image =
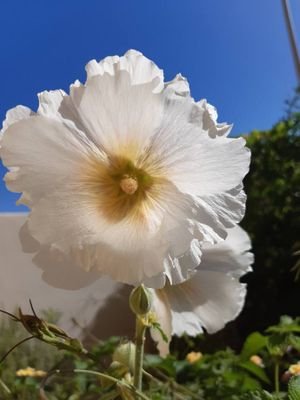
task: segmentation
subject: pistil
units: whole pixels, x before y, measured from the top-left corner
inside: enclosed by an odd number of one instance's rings
[[[132,195],[137,191],[138,187],[138,180],[133,177],[128,175],[124,175],[122,179],[120,181],[120,186],[123,191],[124,192],[129,195]]]

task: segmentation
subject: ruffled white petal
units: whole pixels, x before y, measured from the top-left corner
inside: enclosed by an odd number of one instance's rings
[[[245,140],[241,138],[234,139],[223,137],[212,139],[206,132],[202,131],[194,124],[190,123],[188,119],[193,103],[191,98],[171,99],[167,96],[162,121],[156,133],[152,138],[150,146],[151,152],[148,162],[154,162],[160,165],[160,168],[166,170],[169,178],[182,192],[199,196],[217,194],[230,190],[239,185],[249,168],[250,152],[245,146]]]
[[[196,267],[200,264],[202,254],[200,242],[197,240],[192,240],[189,249],[179,256],[174,256],[170,250],[163,260],[164,271],[152,277],[144,279],[143,283],[144,282],[146,286],[157,289],[162,288],[169,282],[174,285],[181,283],[190,278],[194,272]]]
[[[82,259],[82,267],[88,270],[94,269],[119,281],[132,284],[138,284],[145,280],[150,287],[163,287],[167,277],[171,283],[178,283],[188,278],[193,270],[199,265],[201,256],[199,241],[194,239],[189,230],[189,224],[187,218],[190,212],[190,203],[186,202],[176,188],[171,186],[165,192],[165,199],[152,211],[153,217],[148,213],[148,227],[144,225],[139,226],[125,219],[119,223],[111,224],[100,215],[94,204],[89,201],[89,194],[81,191],[79,186],[75,184],[69,185],[65,184],[64,189],[45,197],[35,204],[29,218],[29,226],[33,236],[41,243],[47,245],[51,245],[65,252],[71,252],[79,264]],[[74,252],[74,248],[79,250]]]
[[[99,147],[112,154],[118,154],[127,151],[128,155],[136,158],[137,154],[141,154],[142,150],[147,146],[147,142],[160,123],[163,110],[161,96],[152,92],[153,82],[132,86],[128,72],[122,70],[115,77],[107,74],[94,76],[88,79],[84,87],[72,87],[70,96],[77,113],[88,134]]]
[[[213,333],[223,328],[226,323],[236,318],[243,306],[246,293],[246,286],[238,281],[240,277],[251,270],[251,265],[253,262],[253,254],[249,252],[251,245],[249,237],[245,231],[237,226],[228,230],[228,235],[226,240],[215,245],[204,244],[203,249],[203,253],[201,262],[198,269],[191,276],[189,280],[177,285],[171,285],[167,284],[163,289],[154,291],[154,296],[159,295],[164,304],[157,303],[157,308],[160,306],[163,310],[169,307],[172,317],[172,334],[180,335],[186,333],[193,336],[203,332],[203,327],[208,333]],[[160,311],[156,310],[158,317]]]
[[[231,227],[242,217],[244,210],[245,196],[240,186],[222,195],[202,199],[188,196],[176,191],[169,195],[167,202],[169,206],[162,222],[162,227],[160,233],[163,238],[167,238],[168,251],[164,261],[164,273],[146,280],[145,284],[150,287],[157,288],[165,287],[166,279],[172,284],[178,284],[189,278],[201,262],[202,249],[206,242],[213,244],[225,239],[227,235],[227,231],[226,227]]]
[[[31,205],[45,195],[54,193],[65,186],[66,181],[77,175],[88,156],[93,153],[100,157],[100,153],[83,133],[62,124],[57,120],[35,115],[14,123],[6,129],[5,134],[1,143],[1,150],[0,154],[4,163],[11,171],[6,174],[5,179],[6,183],[10,190],[17,192],[22,192],[25,194],[24,198],[29,199],[27,205]]]
[[[3,133],[8,127],[16,122],[23,120],[28,118],[34,114],[30,109],[21,105],[18,106],[7,111],[5,120],[4,120],[2,129],[0,133]]]
[[[168,91],[170,94],[171,97],[172,95],[186,97],[190,95],[190,90],[189,85],[187,79],[180,74],[177,74],[173,80],[165,83],[165,91]]]
[[[71,96],[68,96],[63,90],[45,91],[38,94],[39,102],[38,115],[58,120],[62,123],[70,126],[75,125],[75,127],[84,132],[86,136],[101,148],[106,147],[106,149],[114,152],[118,152],[118,147],[127,146],[130,140],[132,147],[137,147],[140,140],[140,149],[146,146],[148,139],[159,123],[162,110],[159,97],[149,93],[149,86],[134,88],[129,76],[125,73],[126,69],[121,69],[122,73],[116,71],[116,76],[110,77],[104,77],[101,81],[101,77],[84,85],[77,81],[70,87]],[[95,104],[93,111],[87,117],[82,115],[85,103]],[[111,140],[115,146],[105,145]],[[118,79],[118,89],[115,84],[115,79]],[[124,131],[125,126],[128,133],[127,135]],[[134,82],[140,85],[144,82]],[[153,85],[150,79],[149,85]],[[127,123],[131,123],[127,128]],[[140,133],[140,138],[136,133]],[[88,124],[84,123],[88,120]],[[135,142],[133,146],[131,142]],[[117,136],[114,136],[115,131]]]
[[[86,69],[88,78],[98,75],[103,75],[106,73],[112,76],[117,75],[119,71],[127,71],[130,76],[132,84],[136,85],[139,84],[149,83],[155,80],[153,91],[159,93],[163,88],[163,71],[156,66],[152,61],[147,58],[141,53],[135,50],[129,50],[121,57],[117,56],[107,57],[99,62],[92,60],[86,65]]]
[[[247,233],[239,226],[235,226],[234,228],[228,229],[228,235],[225,241],[221,242],[216,245],[204,244],[203,249],[202,264],[198,267],[202,270],[229,273],[237,279],[246,273],[252,270],[251,267],[254,261],[253,253],[250,252],[251,246],[251,242]]]
[[[218,116],[216,108],[207,102],[206,99],[202,99],[202,100],[194,104],[190,117],[191,122],[197,125],[202,129],[206,131],[211,138],[215,138],[219,136],[228,136],[233,126],[232,124],[222,123],[217,123]]]
[[[240,283],[229,274],[224,274],[223,272],[207,271],[199,269],[191,279],[185,282],[180,285],[172,286],[166,288],[168,299],[171,306],[173,334],[180,335],[185,332],[190,335],[194,336],[202,332],[202,327],[204,327],[208,333],[213,333],[223,328],[226,323],[236,318],[243,306],[246,293],[246,289],[245,285]]]
[[[183,197],[180,193],[177,193],[176,198],[181,207],[176,203],[171,206],[172,213],[167,215],[164,219],[163,226],[166,230],[162,232],[162,237],[169,237],[168,255],[164,261],[164,272],[144,281],[146,286],[154,288],[161,288],[165,286],[166,282],[170,282],[172,285],[180,283],[190,278],[195,270],[202,261],[202,250],[207,248],[211,245],[219,242],[224,243],[223,241],[227,236],[228,232],[227,227],[231,227],[241,219],[244,213],[245,203],[245,195],[241,187],[238,187],[220,196],[213,196],[202,200],[198,198]],[[228,251],[227,239],[223,247]],[[219,245],[211,247],[218,249]],[[186,208],[182,207],[186,202]],[[250,243],[248,240],[248,245],[250,248]]]
[[[215,232],[220,233],[220,238],[225,238],[224,231],[224,227],[228,228],[233,227],[236,223],[240,222],[243,217],[245,212],[245,208],[246,196],[241,185],[235,188],[222,194],[215,195],[209,196],[204,196],[201,198],[197,198],[198,202],[198,205],[202,204],[210,215],[214,217],[215,221],[215,225],[213,227]]]
[[[59,109],[63,100],[63,98],[68,95],[62,90],[57,90],[53,91],[44,91],[38,94],[39,103],[39,107],[37,113],[40,115],[51,118],[59,118]]]
[[[65,125],[68,125],[71,129],[83,131],[87,137],[88,136],[91,141],[93,138],[89,136],[87,131],[82,123],[75,107],[69,95],[62,90],[54,90],[52,91],[44,91],[38,94],[39,104],[37,114],[45,117],[54,119]],[[83,90],[83,86],[78,80],[70,86],[70,90],[76,90],[79,92]]]
[[[247,288],[231,275],[222,272],[198,270],[191,279],[179,285],[167,286],[163,289],[155,291],[154,297],[158,295],[164,304],[157,303],[155,310],[159,321],[163,326],[164,322],[161,313],[166,314],[166,308],[171,312],[172,330],[172,335],[181,335],[185,333],[195,336],[203,332],[203,328],[209,333],[214,333],[223,328],[226,323],[236,318],[242,309],[244,302]],[[163,341],[156,335],[155,340],[163,347]],[[171,333],[165,332],[168,336],[171,340]]]

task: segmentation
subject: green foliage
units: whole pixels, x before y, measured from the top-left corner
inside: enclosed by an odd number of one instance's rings
[[[253,333],[249,335],[246,339],[242,348],[241,355],[242,359],[248,360],[251,356],[259,353],[267,344],[267,338],[263,335],[258,332],[253,332]]]
[[[239,354],[229,349],[202,355],[197,362],[191,363],[184,359],[179,359],[173,355],[163,358],[157,355],[145,355],[143,386],[145,395],[150,399],[159,400],[292,400],[299,399],[299,378],[291,379],[287,389],[287,384],[281,384],[281,391],[279,397],[272,392],[275,388],[274,376],[275,364],[279,364],[279,370],[281,375],[288,369],[289,365],[297,363],[300,357],[297,346],[300,335],[300,318],[293,319],[284,315],[278,324],[270,327],[262,334],[256,331],[248,336]],[[76,354],[56,350],[51,346],[38,341],[25,344],[10,355],[0,367],[0,399],[29,400],[41,399],[39,392],[42,378],[26,377],[16,377],[16,370],[30,366],[48,371],[54,367],[60,372],[48,378],[44,389],[45,399],[52,400],[123,400],[136,399],[130,387],[132,376],[127,366],[112,361],[113,354],[122,341],[115,336],[104,342],[98,342],[89,352],[89,357],[84,357],[80,351]],[[2,354],[22,337],[21,327],[15,322],[9,322],[1,325],[1,350]],[[73,372],[77,369],[105,373],[119,380],[119,385],[106,378]],[[257,365],[251,360],[251,356],[260,354],[264,365]],[[275,350],[278,346],[280,352]]]
[[[288,385],[288,396],[290,400],[299,400],[300,398],[300,376],[295,376],[291,378]]]
[[[298,270],[296,266],[294,274],[291,270],[297,261],[294,252],[299,249],[299,241],[300,208],[300,113],[291,113],[287,119],[276,124],[272,129],[265,131],[253,131],[245,138],[252,153],[250,171],[245,180],[245,188],[247,195],[247,204],[246,215],[242,224],[251,236],[255,258],[254,273],[247,275],[248,295],[244,310],[238,322],[238,330],[245,336],[253,330],[262,330],[279,319],[279,315],[287,313],[295,317],[299,312],[299,283],[295,281],[295,274]]]
[[[247,337],[239,355],[229,349],[221,351],[217,351],[212,354],[205,354],[200,360],[193,364],[189,364],[186,360],[179,360],[172,356],[162,359],[158,356],[150,355],[146,357],[145,366],[151,373],[157,376],[163,375],[166,381],[172,379],[188,388],[200,399],[211,400],[269,400],[288,399],[287,390],[280,392],[278,396],[269,392],[275,390],[274,373],[276,363],[279,367],[279,373],[283,374],[290,365],[298,362],[300,355],[297,345],[300,337],[300,318],[293,319],[287,316],[283,316],[278,324],[270,327],[264,333],[254,332]],[[257,365],[250,360],[251,356],[260,354],[264,365]],[[278,346],[281,352],[275,351]],[[283,384],[282,389],[288,389]],[[191,398],[186,394],[186,399]],[[158,400],[165,397],[157,397]],[[276,343],[273,342],[276,337]]]
[[[269,327],[266,332],[270,334],[267,345],[270,353],[274,356],[283,356],[287,350],[290,345],[296,350],[300,351],[300,318],[296,318],[295,320],[288,316],[282,316],[278,325]]]
[[[276,400],[276,398],[269,393],[265,391],[256,391],[254,392],[250,392],[244,395],[239,399],[241,400]]]

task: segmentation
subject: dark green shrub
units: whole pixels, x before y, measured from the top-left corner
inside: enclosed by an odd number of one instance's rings
[[[299,315],[299,296],[300,284],[295,281],[295,273],[290,271],[297,261],[293,253],[299,248],[300,230],[300,113],[294,113],[289,118],[278,123],[269,131],[253,131],[247,138],[247,143],[252,152],[252,159],[250,172],[246,178],[245,187],[248,198],[246,215],[242,224],[252,238],[255,261],[253,268],[254,272],[246,277],[248,284],[248,294],[245,308],[238,322],[239,327],[245,335],[254,329],[261,330],[274,323],[278,320],[280,315],[287,314],[294,316]]]

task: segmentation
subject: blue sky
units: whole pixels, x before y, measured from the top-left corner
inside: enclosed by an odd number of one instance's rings
[[[178,71],[188,78],[195,99],[206,98],[218,108],[220,121],[234,122],[234,135],[257,129],[270,128],[284,113],[284,101],[292,95],[296,82],[281,6],[280,0],[150,0],[116,0],[112,1],[90,0],[37,0],[17,1],[0,1],[1,22],[0,27],[0,85],[1,89],[0,116],[2,121],[8,109],[20,104],[36,109],[37,105],[36,93],[48,89],[67,88],[77,78],[83,81],[85,77],[84,64],[92,58],[100,59],[108,55],[121,54],[130,48],[138,49],[164,69],[166,79],[171,79]],[[21,207],[15,208],[16,195],[8,193],[1,180],[0,185],[0,211],[22,211]],[[298,0],[291,0],[296,25],[300,34],[300,5]],[[4,176],[4,169],[0,164],[0,177]]]

